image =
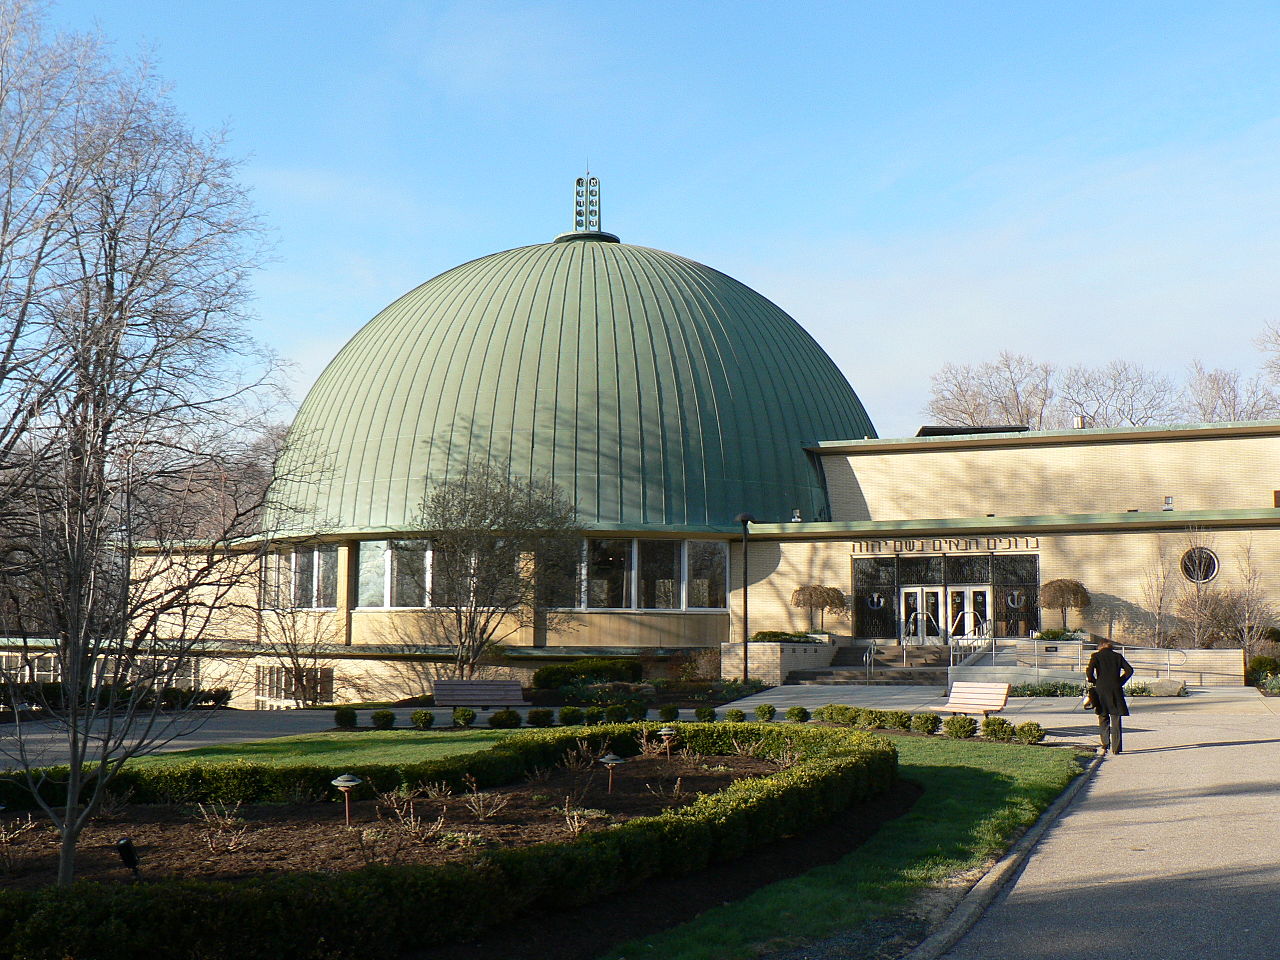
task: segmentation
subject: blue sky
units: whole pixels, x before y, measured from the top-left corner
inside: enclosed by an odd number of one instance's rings
[[[884,436],[911,434],[922,420],[930,374],[945,362],[977,362],[1005,348],[1067,363],[1127,358],[1177,374],[1193,359],[1252,371],[1259,365],[1252,339],[1280,313],[1280,11],[1275,3],[983,2],[444,2],[285,0],[61,0],[49,15],[59,29],[100,29],[122,57],[149,51],[179,107],[200,130],[223,126],[276,240],[276,258],[256,279],[262,338],[293,363],[298,397],[357,327],[406,290],[454,265],[500,249],[547,240],[569,226],[571,183],[588,162],[604,183],[603,226],[630,242],[674,251],[727,272],[773,299],[806,327],[842,367]]]

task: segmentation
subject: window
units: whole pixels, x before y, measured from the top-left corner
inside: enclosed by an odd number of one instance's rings
[[[589,539],[587,551],[587,606],[591,608],[631,608],[632,539]]]
[[[640,607],[644,609],[679,609],[681,605],[681,541],[641,540],[638,542],[640,563]]]
[[[336,608],[338,604],[338,549],[336,543],[317,547],[316,556],[317,586],[316,591],[316,606],[322,608]]]
[[[423,607],[427,605],[428,540],[410,540],[392,542],[391,559],[392,568],[391,579],[392,592],[391,605],[395,607]]]
[[[1189,581],[1196,583],[1205,583],[1211,581],[1217,576],[1219,569],[1219,561],[1213,551],[1207,548],[1198,546],[1190,549],[1181,557],[1180,565],[1183,576]]]
[[[687,606],[691,608],[725,608],[727,589],[727,544],[717,542],[689,541],[686,545],[688,561],[688,587]]]
[[[293,554],[293,606],[297,608],[310,608],[315,606],[315,563],[314,550],[310,548],[296,548]]]
[[[327,703],[333,701],[334,679],[334,670],[328,667],[312,667],[295,669],[282,666],[257,666],[255,680],[255,697],[261,701],[285,701],[309,703]]]
[[[552,608],[575,608],[581,605],[579,590],[582,555],[584,544],[580,542],[575,544],[558,544],[540,549],[536,562],[537,588],[539,605]]]
[[[362,607],[381,607],[386,606],[385,586],[388,545],[387,541],[363,541],[358,544],[358,576],[357,599],[358,605]]]

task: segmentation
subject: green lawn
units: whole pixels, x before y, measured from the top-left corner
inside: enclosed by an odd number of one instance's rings
[[[504,730],[447,730],[437,731],[397,730],[381,731],[363,730],[352,732],[326,732],[205,747],[156,755],[135,761],[141,764],[162,764],[195,760],[224,761],[246,760],[280,766],[322,764],[393,763],[424,760],[485,749],[511,732]]]
[[[947,740],[943,738],[893,737],[900,754],[900,775],[923,786],[925,791],[910,812],[886,825],[864,845],[839,862],[769,886],[736,903],[713,909],[685,925],[620,946],[606,956],[611,960],[737,960],[855,928],[868,921],[898,912],[925,887],[988,862],[1002,852],[1015,832],[1030,825],[1081,769],[1072,750]]]

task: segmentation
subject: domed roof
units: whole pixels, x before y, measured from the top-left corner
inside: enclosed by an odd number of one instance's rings
[[[514,474],[550,477],[577,503],[582,524],[597,529],[735,529],[734,516],[747,511],[762,521],[786,520],[797,507],[807,519],[826,515],[826,495],[803,442],[876,435],[849,383],[815,341],[776,305],[737,281],[709,267],[663,251],[620,243],[609,233],[581,232],[480,258],[445,272],[394,301],[356,334],[319,377],[295,417],[279,492],[291,509],[273,520],[279,532],[371,533],[413,530],[427,484],[453,477],[472,458],[508,460]]]

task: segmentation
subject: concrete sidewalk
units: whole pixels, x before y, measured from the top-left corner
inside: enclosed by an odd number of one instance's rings
[[[1280,799],[1280,701],[1263,698],[1250,688],[1202,691],[1181,700],[1131,700],[1123,755],[1104,759],[1096,775],[1035,848],[1022,871],[960,942],[943,956],[949,960],[1215,960],[1270,960],[1280,954],[1280,911],[1275,910],[1275,893],[1280,887],[1280,831],[1275,828]]]

